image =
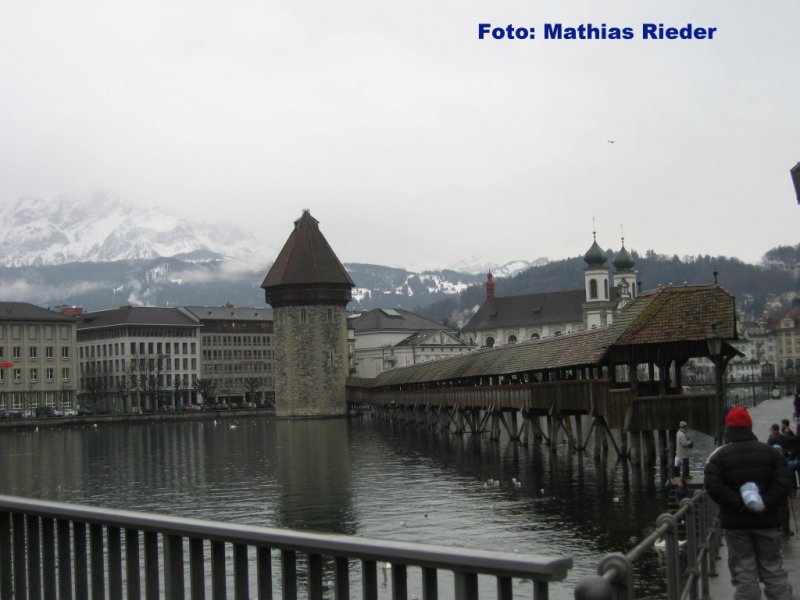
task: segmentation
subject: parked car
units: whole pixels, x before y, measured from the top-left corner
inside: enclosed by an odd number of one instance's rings
[[[35,408],[35,413],[34,413],[36,417],[53,417],[62,416],[62,413],[53,407],[51,406],[40,406]]]
[[[95,413],[89,409],[84,407],[81,408],[77,410],[77,415],[80,416],[91,416]]]
[[[203,408],[199,405],[193,404],[189,404],[181,406],[181,410],[185,412],[195,412],[203,410],[201,409]]]
[[[73,417],[78,415],[78,411],[73,408],[67,408],[63,410],[63,416],[68,417]]]

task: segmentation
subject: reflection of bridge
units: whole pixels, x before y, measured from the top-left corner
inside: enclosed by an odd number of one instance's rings
[[[654,453],[653,432],[657,432],[662,452],[666,452],[672,438],[666,434],[685,419],[695,429],[719,437],[724,409],[720,393],[691,395],[682,393],[681,368],[691,358],[706,357],[715,361],[719,388],[727,361],[738,353],[723,340],[736,339],[734,296],[717,285],[660,288],[640,295],[620,312],[615,322],[608,327],[478,351],[456,357],[387,371],[370,380],[350,378],[347,397],[352,404],[365,403],[380,415],[410,421],[458,433],[488,431],[496,439],[503,428],[511,439],[527,442],[532,435],[553,444],[565,433],[575,449],[584,450],[594,429],[601,434],[594,437],[597,452],[608,440],[620,455],[628,455],[628,437],[631,457],[637,462],[641,452]],[[580,414],[593,418],[584,438]],[[718,355],[712,355],[710,340],[723,339]],[[619,445],[610,433],[614,428],[621,432]]]

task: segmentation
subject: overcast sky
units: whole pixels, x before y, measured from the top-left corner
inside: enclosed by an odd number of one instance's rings
[[[23,196],[88,195],[101,188],[141,206],[162,206],[193,220],[223,219],[262,236],[279,250],[303,208],[309,208],[341,260],[411,267],[448,265],[473,255],[492,261],[577,256],[590,247],[594,216],[599,244],[618,249],[622,225],[628,249],[683,255],[721,254],[756,263],[771,246],[799,243],[800,215],[788,171],[800,158],[800,4],[797,0],[527,1],[426,0],[391,3],[362,0],[140,1],[115,2],[4,0],[0,4],[0,202],[13,202]],[[632,26],[634,41],[478,40],[478,23],[535,27],[539,38],[545,23]],[[714,40],[641,40],[643,22],[718,27]]]

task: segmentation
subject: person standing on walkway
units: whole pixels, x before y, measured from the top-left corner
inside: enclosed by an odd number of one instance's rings
[[[728,442],[714,451],[709,457],[704,470],[706,490],[711,499],[719,505],[721,522],[728,550],[728,563],[735,592],[734,600],[757,600],[761,598],[760,581],[764,586],[764,592],[768,600],[793,600],[792,588],[782,564],[780,520],[779,509],[786,500],[791,484],[791,474],[785,461],[768,445],[759,441],[752,431],[752,419],[744,407],[736,407],[729,412],[725,420]],[[756,484],[762,502],[750,509],[744,504],[742,487],[746,484]]]
[[[679,425],[679,429],[676,435],[675,445],[676,449],[676,467],[680,466],[680,475],[681,479],[688,480],[690,477],[690,468],[689,461],[693,444],[692,440],[688,436],[686,432],[688,425],[686,421],[681,421]]]

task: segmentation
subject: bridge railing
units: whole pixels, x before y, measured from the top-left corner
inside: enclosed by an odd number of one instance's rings
[[[351,597],[351,574],[363,600],[377,599],[379,567],[387,579],[393,599],[406,600],[410,588],[419,589],[426,600],[439,598],[439,576],[445,574],[455,599],[478,599],[479,575],[494,578],[497,599],[510,599],[531,581],[534,600],[545,600],[549,595],[549,583],[563,580],[572,566],[572,558],[492,552],[278,529],[83,506],[5,496],[0,496],[0,599],[70,599],[167,598],[171,600],[212,598],[271,599],[274,593],[286,600],[298,598],[346,600]]]
[[[677,512],[663,514],[658,517],[655,530],[626,554],[614,553],[606,555],[597,565],[598,576],[584,579],[575,587],[574,596],[576,600],[632,600],[634,596],[635,575],[634,568],[636,561],[645,554],[654,550],[664,553],[667,600],[709,598],[709,576],[716,576],[715,565],[718,558],[722,533],[719,521],[717,505],[702,491],[697,490],[692,498],[683,499]],[[685,569],[681,567],[680,555],[686,552]],[[678,539],[681,529],[685,530],[686,540]]]

